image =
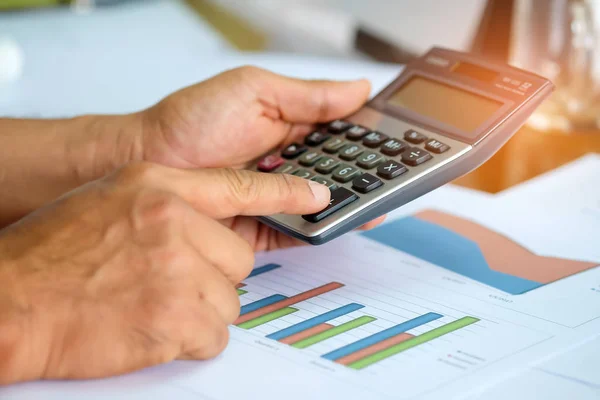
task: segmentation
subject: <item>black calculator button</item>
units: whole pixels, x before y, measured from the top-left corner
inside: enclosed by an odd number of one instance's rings
[[[398,162],[394,160],[389,160],[381,164],[377,169],[377,174],[382,177],[389,180],[401,175],[407,172],[409,170],[405,166]]]
[[[383,182],[378,178],[370,174],[365,173],[355,178],[352,183],[352,187],[357,191],[363,193],[367,193],[383,185]]]
[[[331,197],[329,205],[324,209],[316,213],[302,216],[304,220],[315,223],[322,220],[328,216],[341,209],[351,203],[355,201],[359,198],[356,194],[349,190],[343,187],[339,187],[331,192]]]
[[[317,163],[315,167],[316,171],[322,174],[328,174],[332,172],[339,164],[339,163],[340,162],[333,158],[329,157],[322,157]]]
[[[381,152],[386,155],[391,156],[396,156],[402,152],[408,147],[407,144],[401,141],[394,139],[390,139],[383,144],[381,148]]]
[[[338,187],[336,183],[332,181],[319,176],[314,176],[311,180],[322,184],[326,186],[331,190],[335,190]]]
[[[334,138],[330,140],[323,146],[323,151],[327,152],[328,153],[335,153],[341,148],[345,146],[347,142],[339,138]]]
[[[309,179],[313,177],[315,175],[309,171],[305,169],[299,169],[292,173],[292,175],[300,177],[305,179]]]
[[[354,144],[349,144],[342,148],[339,153],[339,157],[344,160],[350,161],[355,159],[356,158],[361,154],[363,150],[361,146]]]
[[[289,174],[296,169],[296,165],[295,167],[294,165],[289,163],[286,163],[282,165],[273,172],[278,173],[285,173]]]
[[[268,155],[258,162],[257,167],[259,171],[266,172],[270,172],[278,168],[283,164],[284,164],[284,160],[280,157],[276,155]]]
[[[431,139],[426,143],[425,148],[430,151],[434,153],[440,154],[450,149],[450,146],[447,145],[434,139]]]
[[[308,135],[305,139],[305,144],[309,146],[316,146],[320,145],[332,137],[330,135],[326,133],[315,131]]]
[[[424,150],[414,147],[408,149],[403,153],[401,158],[403,162],[411,166],[416,166],[421,164],[433,158],[432,157],[431,154]]]
[[[359,169],[355,167],[346,164],[342,164],[337,167],[332,176],[334,180],[344,183],[351,180],[359,174]]]
[[[369,169],[373,168],[379,164],[384,160],[382,156],[375,152],[370,151],[361,154],[357,161],[358,166],[364,169]]]
[[[355,125],[346,131],[346,138],[350,140],[355,141],[362,139],[365,135],[369,133],[370,130],[364,127],[357,125]]]
[[[409,142],[415,144],[419,144],[424,142],[427,138],[426,136],[412,129],[407,131],[404,134],[404,139]]]
[[[372,131],[372,132],[365,136],[363,140],[363,144],[368,147],[375,148],[379,146],[384,142],[390,138],[386,135],[379,132]]]
[[[289,159],[293,159],[297,157],[306,151],[307,151],[307,147],[303,145],[297,143],[293,143],[286,147],[282,152],[282,157]]]
[[[323,154],[317,151],[308,151],[310,152],[305,152],[298,160],[299,164],[303,165],[304,166],[313,166],[321,157],[322,155]]]
[[[331,122],[328,126],[327,130],[331,133],[341,133],[352,127],[353,125],[352,123],[342,120],[336,120]]]

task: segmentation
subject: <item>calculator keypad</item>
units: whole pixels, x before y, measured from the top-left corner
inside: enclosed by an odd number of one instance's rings
[[[450,146],[413,129],[404,132],[401,140],[396,137],[390,137],[384,133],[342,120],[335,120],[325,127],[310,133],[304,140],[304,144],[294,143],[285,148],[280,155],[272,154],[260,159],[256,167],[259,171],[281,173],[287,173],[320,183],[328,187],[332,192],[330,206],[318,213],[302,216],[308,222],[318,222],[346,206],[360,199],[360,195],[366,195],[394,182],[399,177],[409,173],[411,168],[419,166],[433,159],[433,154],[441,154],[450,150]]]
[[[347,142],[342,139],[338,138],[334,138],[330,140],[323,146],[323,151],[331,154],[336,153],[336,152],[347,144]]]
[[[344,160],[349,161],[351,161],[358,157],[362,152],[363,150],[361,146],[354,144],[349,144],[342,148],[339,152],[339,157]]]
[[[287,159],[293,159],[297,157],[301,154],[307,151],[307,147],[303,145],[296,143],[292,143],[294,144],[291,144],[283,150],[281,156]]]

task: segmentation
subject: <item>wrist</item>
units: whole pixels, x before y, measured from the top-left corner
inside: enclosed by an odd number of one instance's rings
[[[69,130],[65,145],[67,162],[70,170],[76,181],[78,186],[102,177],[130,162],[141,160],[143,156],[142,139],[143,112],[121,115],[91,115],[73,118],[70,122],[72,126]]]

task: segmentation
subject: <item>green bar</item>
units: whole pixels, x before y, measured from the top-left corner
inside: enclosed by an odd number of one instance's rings
[[[361,369],[406,350],[427,342],[454,331],[479,321],[479,319],[471,317],[463,317],[463,318],[439,327],[403,342],[373,354],[348,365],[348,367],[355,369]]]
[[[251,329],[257,326],[267,323],[271,321],[292,313],[298,311],[298,309],[290,307],[286,307],[253,319],[249,320],[238,325],[237,326],[244,329]]]
[[[353,329],[371,322],[376,320],[376,318],[369,316],[360,317],[317,334],[292,344],[291,346],[301,349],[306,348],[310,346]]]
[[[237,294],[239,295],[243,295],[247,293],[247,291],[240,289],[235,289],[237,290]]]

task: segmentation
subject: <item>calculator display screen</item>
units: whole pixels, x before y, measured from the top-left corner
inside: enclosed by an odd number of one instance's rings
[[[417,76],[409,80],[393,94],[388,100],[391,105],[399,106],[459,129],[471,138],[477,134],[476,130],[505,104],[470,92],[425,78]]]

